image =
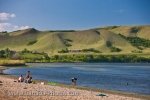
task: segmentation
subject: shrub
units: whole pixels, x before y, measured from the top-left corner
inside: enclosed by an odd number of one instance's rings
[[[111,41],[106,41],[106,46],[108,47],[112,47],[112,45]]]
[[[150,40],[138,37],[127,37],[123,35],[119,34],[120,36],[128,41],[134,46],[141,50],[143,49],[139,46],[146,47],[150,48]]]
[[[118,52],[123,51],[119,48],[115,47],[111,47],[111,52]]]
[[[71,44],[67,43],[65,43],[65,46],[69,47],[72,46]]]
[[[130,33],[136,33],[140,30],[139,29],[138,27],[133,27],[132,29],[131,27]]]
[[[82,49],[83,52],[92,52],[99,53],[101,52],[93,48],[88,48],[90,49]]]
[[[66,44],[64,45],[68,47],[73,46],[69,43],[73,41],[69,39],[65,39],[64,44]]]
[[[32,45],[36,43],[38,41],[36,40],[32,40],[34,41],[30,41],[27,45]]]
[[[67,48],[65,49],[60,50],[62,51],[58,51],[58,53],[68,53],[69,51]]]
[[[64,39],[67,40],[65,41],[72,42],[72,40],[70,39]]]
[[[20,52],[23,53],[31,53],[33,51],[29,51],[29,50],[25,48],[25,49]]]
[[[140,51],[138,50],[134,50],[131,52],[136,53],[142,53],[141,49]]]

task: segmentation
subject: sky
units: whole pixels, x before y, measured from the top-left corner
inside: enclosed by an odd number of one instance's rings
[[[0,31],[9,31],[20,30],[28,28],[35,28],[39,30],[75,30],[79,30],[92,28],[108,26],[117,25],[150,25],[150,0],[0,0]]]

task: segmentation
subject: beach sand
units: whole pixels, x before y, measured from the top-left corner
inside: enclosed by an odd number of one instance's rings
[[[102,92],[102,94],[103,94],[107,95],[102,97],[100,96],[96,96],[101,93],[97,91],[81,90],[83,89],[81,89],[65,87],[60,86],[44,85],[40,84],[40,82],[39,82],[35,84],[30,84],[14,82],[15,79],[16,81],[16,78],[11,77],[11,78],[6,75],[0,75],[0,100],[143,100],[145,99],[124,95],[114,94]]]

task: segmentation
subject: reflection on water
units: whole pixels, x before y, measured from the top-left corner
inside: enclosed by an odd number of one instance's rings
[[[39,79],[58,82],[69,84],[71,83],[71,78],[73,77],[77,77],[78,79],[78,85],[92,87],[106,89],[119,90],[123,91],[141,93],[146,94],[150,94],[150,65],[149,67],[150,64],[122,64],[106,63],[100,64],[102,63],[81,63],[77,64],[69,63],[58,63],[48,64],[50,63],[44,64],[41,63],[41,64],[37,63],[39,64],[30,64],[28,65],[32,67],[25,68],[27,67],[15,68],[13,68],[5,70],[4,69],[4,73],[11,74],[19,76],[21,74],[25,75],[25,73],[29,70],[30,70],[34,79]]]

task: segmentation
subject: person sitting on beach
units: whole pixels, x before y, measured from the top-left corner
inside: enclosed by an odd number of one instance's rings
[[[32,78],[29,70],[26,75],[25,83],[32,83]]]
[[[29,77],[26,81],[26,83],[32,83],[32,77]]]
[[[21,75],[18,80],[18,82],[23,82],[24,81],[24,77]]]

